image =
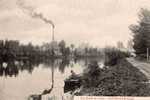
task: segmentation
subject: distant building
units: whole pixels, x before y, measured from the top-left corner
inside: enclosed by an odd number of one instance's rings
[[[60,47],[58,45],[57,41],[54,41],[50,43],[50,46],[51,50],[54,50],[55,55],[60,56],[63,54],[60,52]]]
[[[57,41],[52,41],[54,42],[44,44],[42,47],[42,51],[50,51],[54,50],[55,55],[60,56],[63,54],[60,52],[60,47],[58,45]]]

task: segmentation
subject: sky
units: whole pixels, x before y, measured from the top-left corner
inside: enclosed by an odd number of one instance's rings
[[[118,41],[122,41],[125,45],[129,39],[132,39],[132,34],[128,27],[132,24],[136,24],[138,19],[138,14],[141,8],[146,8],[150,9],[150,0],[22,0],[26,6],[31,6],[35,9],[34,11],[38,13],[42,13],[44,17],[52,21],[55,25],[54,34],[55,32],[55,40],[64,40],[68,43],[76,43],[74,44],[88,43],[94,46],[103,47],[107,45],[115,45]],[[26,13],[21,10],[17,4],[17,0],[0,0],[0,39],[8,39],[19,40],[23,43],[31,42],[34,44],[41,44],[45,42],[50,42],[52,37],[52,26],[43,22],[42,20],[32,17]]]

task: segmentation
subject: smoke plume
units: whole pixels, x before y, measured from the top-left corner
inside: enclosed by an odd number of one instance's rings
[[[34,7],[25,5],[24,1],[22,0],[18,0],[17,3],[18,7],[25,13],[26,13],[33,18],[37,18],[43,21],[48,24],[51,24],[53,28],[55,27],[54,23],[50,20],[45,17],[44,17],[42,13],[39,13],[35,12],[35,8]]]

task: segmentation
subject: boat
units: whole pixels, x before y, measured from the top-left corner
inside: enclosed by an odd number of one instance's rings
[[[82,82],[81,77],[81,75],[76,75],[76,77],[71,77],[71,76],[68,78],[64,80],[65,85],[64,86],[64,93],[71,91],[73,91],[80,87]]]

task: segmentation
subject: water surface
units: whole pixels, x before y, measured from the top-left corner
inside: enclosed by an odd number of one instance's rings
[[[70,71],[73,70],[78,74],[83,72],[87,65],[90,61],[89,59],[83,60],[73,61],[75,60],[68,60],[56,59],[58,60],[54,60],[32,61],[14,61],[0,64],[0,96],[1,100],[27,100],[30,95],[34,94],[38,94],[42,93],[45,89],[49,89],[51,87],[52,83],[52,68],[54,71],[54,87],[51,93],[43,97],[43,98],[47,98],[52,96],[55,97],[56,100],[61,100],[62,96],[65,96],[63,88],[64,86],[64,80],[70,75]]]

